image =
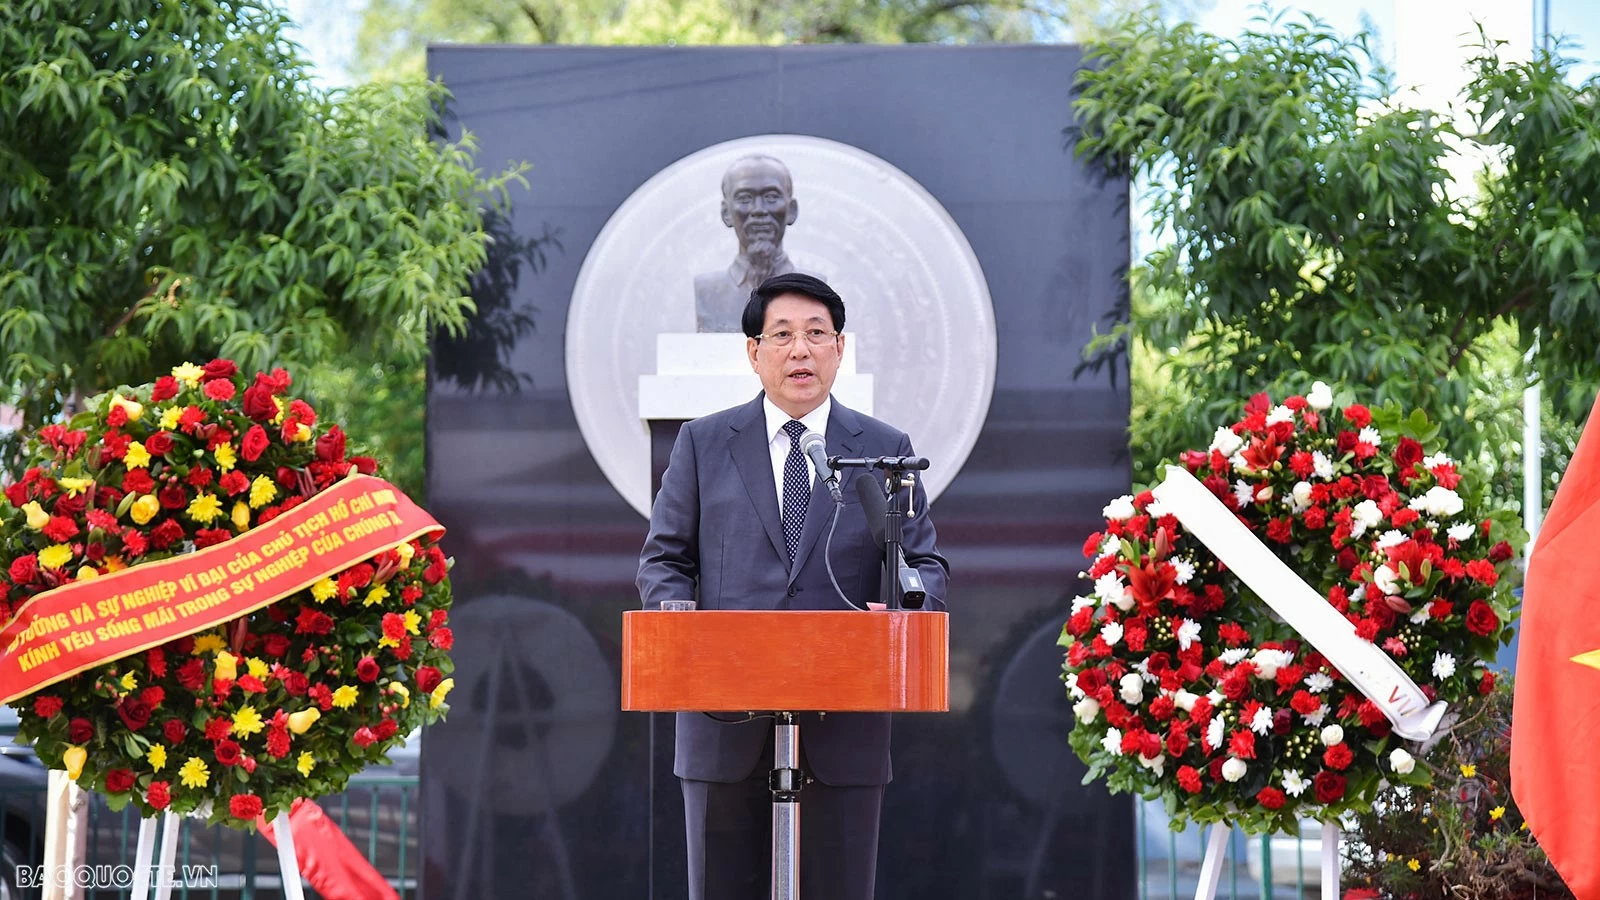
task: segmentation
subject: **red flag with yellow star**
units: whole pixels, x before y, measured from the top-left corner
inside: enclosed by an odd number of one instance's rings
[[[1516,671],[1511,763],[1513,796],[1534,835],[1577,898],[1600,898],[1600,743],[1600,545],[1600,405],[1596,403],[1529,557],[1521,615],[1521,632]]]

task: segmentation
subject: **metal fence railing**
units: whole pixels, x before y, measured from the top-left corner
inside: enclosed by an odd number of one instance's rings
[[[1228,855],[1217,894],[1218,900],[1320,900],[1320,833],[1316,822],[1304,822],[1301,837],[1283,834],[1253,837],[1235,829],[1228,842]],[[1160,803],[1135,801],[1137,848],[1140,865],[1138,900],[1192,900],[1196,893],[1204,851],[1204,832],[1193,825],[1182,831],[1172,831]]]
[[[5,836],[0,876],[7,897],[32,900],[42,897],[45,878],[76,877],[86,900],[128,900],[139,820],[132,808],[112,812],[98,795],[90,800],[84,865],[70,873],[46,872],[42,868],[46,793],[41,786],[0,787],[0,835]],[[319,799],[323,810],[405,900],[417,897],[422,862],[418,846],[418,785],[416,776],[357,776],[342,794]],[[185,818],[175,860],[173,897],[188,900],[272,900],[285,896],[274,847],[258,834],[207,825]],[[305,897],[318,897],[308,886]]]

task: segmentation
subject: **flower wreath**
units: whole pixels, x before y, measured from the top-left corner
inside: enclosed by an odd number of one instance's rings
[[[1369,806],[1382,781],[1427,784],[1428,772],[1397,739],[1383,713],[1277,617],[1146,491],[1115,500],[1104,509],[1107,526],[1084,543],[1094,591],[1076,599],[1060,640],[1067,649],[1063,675],[1075,704],[1071,746],[1110,788],[1165,800],[1176,828],[1188,821],[1235,823],[1253,832],[1294,829],[1300,816],[1328,820]],[[1217,430],[1209,449],[1183,452],[1180,461],[1270,549],[1354,625],[1359,636],[1383,648],[1429,698],[1452,702],[1492,688],[1495,676],[1484,663],[1511,634],[1513,560],[1527,539],[1512,511],[1482,512],[1480,497],[1447,456],[1423,449],[1438,436],[1424,415],[1343,402],[1337,412],[1330,388],[1318,381],[1311,392],[1273,405],[1264,393],[1249,399],[1242,420]]]
[[[451,684],[448,561],[430,535],[392,547],[233,621],[89,669],[18,700],[19,732],[48,767],[63,769],[84,788],[105,793],[113,810],[133,802],[146,817],[160,810],[204,815],[212,822],[252,829],[258,816],[288,809],[294,799],[332,793],[416,728],[442,718]],[[288,397],[291,376],[281,368],[246,381],[231,361],[219,359],[202,366],[186,363],[152,384],[99,395],[68,423],[45,426],[27,438],[25,471],[0,500],[0,617],[8,621],[29,598],[73,580],[96,577],[217,545],[287,512],[354,471],[373,475],[375,459],[346,455],[346,437],[338,425],[321,424],[309,403]]]

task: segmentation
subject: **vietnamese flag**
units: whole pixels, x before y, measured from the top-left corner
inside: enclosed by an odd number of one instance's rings
[[[1600,898],[1600,717],[1600,554],[1595,545],[1600,536],[1600,406],[1597,402],[1562,480],[1529,559],[1522,606],[1520,645],[1516,671],[1511,763],[1513,796],[1528,825],[1570,889],[1578,898]]]

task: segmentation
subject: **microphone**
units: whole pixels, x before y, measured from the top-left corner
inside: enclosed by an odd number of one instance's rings
[[[819,476],[822,476],[836,505],[842,505],[843,501],[837,475],[829,466],[824,437],[814,431],[807,430],[800,438],[799,445],[802,452],[809,457]]]

